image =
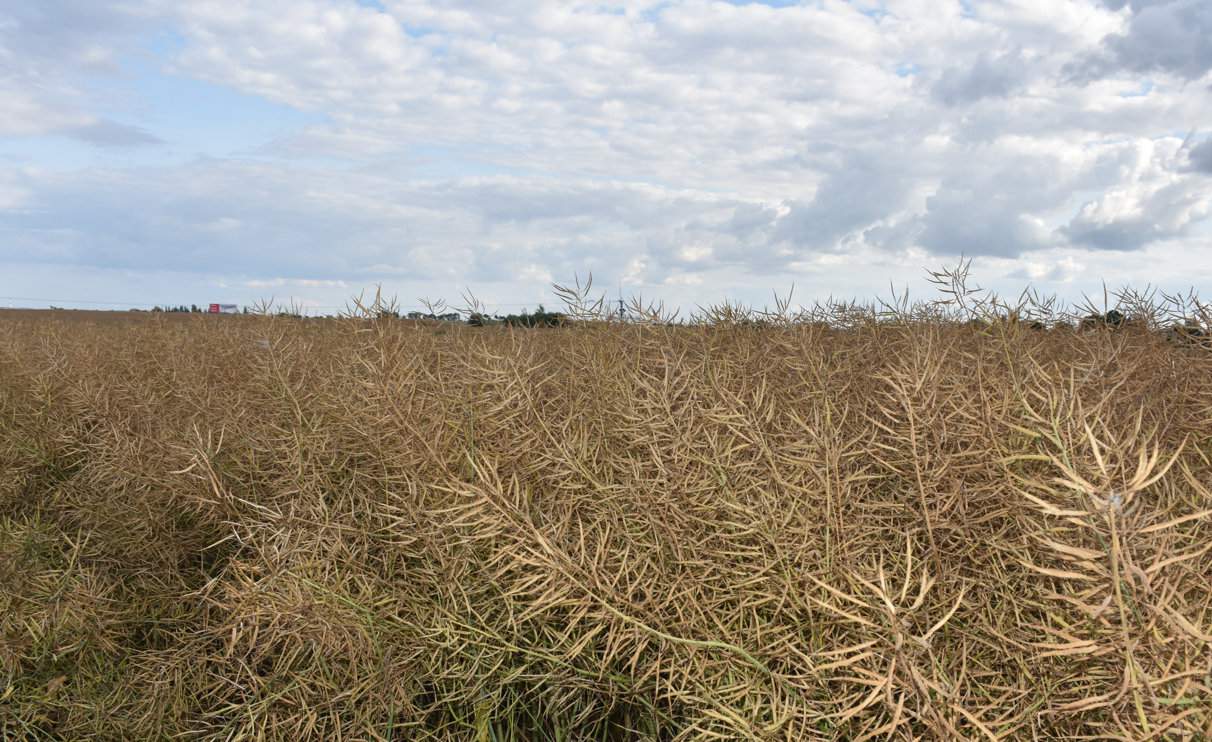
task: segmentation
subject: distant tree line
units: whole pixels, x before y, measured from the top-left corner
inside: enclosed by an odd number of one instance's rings
[[[567,323],[567,316],[561,313],[548,311],[540,304],[534,313],[524,311],[520,314],[496,315],[488,315],[487,313],[473,312],[468,315],[467,324],[474,326],[503,325],[515,327],[554,327],[563,325]]]
[[[129,311],[136,312],[169,313],[209,313],[208,309],[195,304],[187,305],[156,305],[150,310],[133,308]],[[255,314],[272,314],[276,316],[299,318],[304,316],[298,308],[282,308],[271,311],[261,308],[251,308],[244,305],[239,312],[244,315]]]
[[[1030,318],[1021,318],[1017,308],[1001,314],[968,320],[968,324],[975,327],[989,327],[1000,323],[1021,324],[1038,331],[1069,329],[1083,331],[1102,329],[1115,330],[1154,327],[1172,340],[1212,348],[1212,333],[1197,320],[1166,324],[1159,323],[1155,315],[1152,320],[1146,315],[1127,315],[1116,308],[1101,312],[1094,311],[1079,319],[1053,319],[1047,322]],[[428,305],[429,311],[400,312],[394,304],[374,306],[374,316],[417,321],[465,322],[472,327],[502,326],[525,328],[557,327],[574,324],[568,314],[547,310],[541,303],[535,311],[505,314],[492,314],[472,309],[461,312],[445,311],[444,301]],[[708,323],[761,327],[780,324],[760,313],[739,311],[717,313],[699,319]],[[276,316],[302,318],[302,310],[297,306],[273,308],[266,306],[242,307],[242,314],[271,314]],[[206,313],[206,309],[195,304],[187,305],[154,306],[151,312],[174,313]]]
[[[553,327],[567,324],[568,320],[567,315],[557,312],[548,311],[540,304],[534,312],[525,311],[512,314],[490,314],[486,312],[474,311],[467,312],[466,324],[477,327],[500,325],[516,327]],[[379,311],[379,316],[402,318],[415,321],[421,320],[455,322],[463,321],[461,313],[455,312],[440,313],[412,311],[402,315],[395,311]]]
[[[450,312],[437,314],[415,311],[407,312],[406,318],[410,320],[428,320],[456,322],[461,320],[460,314],[456,312]],[[389,311],[386,315],[391,316],[399,317],[399,313]]]

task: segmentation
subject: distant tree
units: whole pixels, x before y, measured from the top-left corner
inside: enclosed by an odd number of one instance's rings
[[[1093,329],[1100,326],[1104,326],[1112,328],[1119,328],[1125,325],[1127,321],[1122,312],[1112,309],[1104,314],[1094,313],[1086,316],[1081,322],[1081,329]]]
[[[1184,323],[1172,325],[1166,333],[1170,340],[1182,343],[1206,347],[1212,347],[1212,335],[1205,331],[1197,321],[1189,320]]]
[[[498,318],[501,322],[509,326],[522,327],[553,327],[562,325],[566,323],[567,317],[562,313],[546,311],[542,304],[534,313],[523,312],[519,314],[511,314]]]

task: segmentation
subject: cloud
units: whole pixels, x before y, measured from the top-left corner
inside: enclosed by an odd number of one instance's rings
[[[44,173],[24,179],[24,209],[0,214],[0,262],[38,256],[45,262],[145,270],[219,271],[297,279],[328,275],[332,280],[371,281],[377,276],[469,277],[478,280],[506,280],[541,263],[555,276],[612,268],[635,257],[669,269],[687,263],[743,263],[744,255],[727,226],[755,215],[775,216],[756,205],[706,193],[618,183],[588,181],[566,182],[500,176],[397,183],[378,176],[244,163],[201,162],[185,169],[98,170],[68,175]]]
[[[24,185],[23,180],[18,174],[4,171],[0,168],[0,214],[9,211],[14,212],[25,205],[29,194]]]
[[[0,78],[0,137],[32,136],[81,124],[82,117],[30,94],[23,90],[11,88]]]
[[[936,99],[948,106],[963,105],[991,97],[1003,98],[1009,95],[1024,82],[1026,75],[1025,60],[1018,54],[1011,53],[996,57],[983,53],[970,68],[954,67],[945,71],[932,87],[931,92]]]
[[[1175,139],[1144,141],[1135,144],[1136,161],[1127,163],[1125,177],[1099,197],[1087,202],[1061,231],[1071,242],[1100,250],[1128,251],[1139,249],[1149,244],[1182,236],[1212,213],[1212,189],[1204,178],[1188,173],[1182,165],[1185,146]],[[1202,158],[1198,147],[1187,154]]]
[[[1123,72],[1141,74],[1164,73],[1188,80],[1200,79],[1212,69],[1212,45],[1207,42],[1212,36],[1212,5],[1203,0],[1103,0],[1107,7],[1118,11],[1128,6],[1130,13],[1123,31],[1107,36],[1099,49],[1070,67],[1070,72],[1075,78],[1086,81]]]
[[[858,276],[879,290],[890,275],[960,253],[979,255],[1004,274],[1062,281],[1057,265],[1111,266],[1115,251],[1155,250],[1197,237],[1204,226],[1212,151],[1203,143],[1184,150],[1174,135],[1212,118],[1212,93],[1202,84],[1181,85],[1205,72],[1202,5],[1185,0],[945,3],[887,0],[876,13],[840,0],[784,5],[693,0],[571,3],[554,0],[291,0],[170,2],[166,0],[48,0],[0,9],[0,185],[0,264],[34,260],[66,272],[70,269],[234,276],[232,286],[326,290],[378,281],[482,282],[522,286],[590,271],[602,279],[721,294],[736,284]],[[257,127],[248,99],[303,113],[290,125]],[[94,145],[72,162],[37,137],[65,136]],[[188,122],[190,104],[223,109],[203,127]],[[163,90],[172,90],[181,112],[156,108]]]
[[[139,127],[126,125],[107,120],[100,120],[88,124],[67,129],[65,133],[69,136],[99,147],[107,147],[122,148],[162,144],[162,140]]]
[[[1189,150],[1188,155],[1190,168],[1203,173],[1212,174],[1212,139],[1208,139],[1196,145]]]
[[[1074,192],[1090,188],[1120,175],[1116,168],[1118,151],[1075,151],[1062,141],[1028,137],[1007,137],[988,142],[973,142],[963,145],[963,168],[947,168],[924,199],[923,208],[915,213],[895,235],[903,239],[912,234],[915,244],[936,255],[959,255],[1019,258],[1025,254],[1057,246],[1061,241],[1054,233],[1056,221],[1069,215],[1066,202]]]
[[[1139,249],[1152,243],[1185,235],[1192,226],[1212,213],[1212,195],[1207,188],[1179,180],[1159,187],[1138,186],[1116,189],[1085,205],[1062,231],[1074,243],[1102,250],[1130,251]]]
[[[1047,259],[1030,259],[1023,262],[1021,267],[1011,272],[1010,277],[1031,282],[1054,282],[1065,283],[1072,282],[1084,267],[1071,256],[1065,256]]]
[[[116,2],[94,2],[90,0],[42,0],[10,3],[0,7],[0,136],[33,136],[59,132],[101,145],[120,140],[118,125],[92,113],[95,80],[119,74],[119,53],[146,28],[151,10],[148,0],[120,0]],[[130,142],[133,131],[125,138]]]
[[[40,0],[36,2],[10,3],[0,10],[0,49],[16,63],[15,68],[27,74],[46,74],[45,63],[54,63],[62,70],[104,72],[116,71],[116,52],[123,40],[131,38],[142,29],[153,7],[150,0],[113,0],[109,2],[96,2],[92,0]]]
[[[836,163],[824,162],[817,166],[828,171],[810,201],[790,201],[787,214],[779,219],[773,239],[787,250],[797,253],[831,251],[837,249],[841,242],[902,209],[909,194],[912,181],[905,169],[907,162],[885,151],[865,152],[853,150],[844,153]]]
[[[1006,199],[990,193],[948,188],[930,197],[927,202],[927,212],[921,222],[923,228],[917,241],[933,253],[941,255],[995,256],[1016,257],[1025,252],[1049,246],[1049,231],[1041,221],[1016,210]]]

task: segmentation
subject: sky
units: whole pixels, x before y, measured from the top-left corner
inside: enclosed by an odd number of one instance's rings
[[[1202,0],[842,0],[743,2],[695,0],[0,0],[0,306],[140,307],[168,303],[250,303],[271,298],[323,314],[376,286],[410,308],[426,297],[452,301],[469,292],[496,311],[554,303],[550,285],[592,275],[601,289],[689,307],[728,299],[760,305],[794,288],[795,300],[888,296],[892,287],[926,296],[925,272],[969,256],[978,284],[1012,295],[1028,286],[1072,302],[1123,285],[1212,291],[1212,3]]]

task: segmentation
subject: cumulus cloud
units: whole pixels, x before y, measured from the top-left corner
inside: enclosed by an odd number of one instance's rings
[[[1165,73],[1189,80],[1201,78],[1212,69],[1212,45],[1207,42],[1212,36],[1212,5],[1204,0],[1103,0],[1108,7],[1115,10],[1128,9],[1130,14],[1123,31],[1108,36],[1099,49],[1071,68],[1073,75],[1086,80],[1124,72],[1143,74]]]
[[[1188,0],[945,3],[887,0],[877,10],[840,0],[795,4],[644,0],[578,4],[553,0],[293,0],[170,2],[166,0],[50,0],[0,9],[0,138],[58,136],[88,143],[95,159],[72,168],[12,149],[22,174],[0,162],[0,262],[35,259],[51,266],[236,274],[230,285],[329,290],[382,280],[485,281],[524,285],[591,271],[605,279],[723,294],[731,282],[858,272],[880,287],[894,271],[961,253],[985,257],[1004,274],[1055,282],[1118,251],[1159,249],[1191,237],[1207,224],[1212,151],[1205,142],[1185,148],[1173,135],[1212,119],[1212,92],[1198,80],[1211,67],[1207,4]],[[306,115],[306,127],[280,127],[258,144],[197,161],[187,155],[195,139],[223,140],[225,131],[163,131],[131,79],[132,64],[174,90],[174,81],[193,80]],[[235,110],[219,126],[247,129],[246,111]]]
[[[836,250],[848,239],[889,215],[901,211],[909,195],[912,182],[905,160],[895,154],[883,151],[872,152],[850,151],[843,154],[837,163],[822,162],[819,166],[828,173],[818,186],[811,200],[789,202],[786,214],[781,216],[775,228],[774,239],[786,254]]]
[[[931,91],[935,98],[948,106],[962,105],[990,97],[1006,97],[1025,81],[1025,61],[1020,55],[1011,53],[996,57],[983,53],[970,68],[957,67],[946,70],[935,83]]]
[[[1207,188],[1180,181],[1158,186],[1137,185],[1113,190],[1098,199],[1087,203],[1062,231],[1075,243],[1099,249],[1125,251],[1136,250],[1155,242],[1184,235],[1193,224],[1207,217],[1212,209],[1212,199]]]
[[[1097,198],[1087,202],[1061,231],[1073,242],[1097,249],[1125,251],[1139,249],[1151,243],[1185,235],[1189,229],[1212,213],[1212,190],[1205,179],[1182,172],[1181,162],[1184,146],[1174,138],[1156,141],[1141,141],[1135,147],[1135,162],[1126,163],[1125,174],[1120,183]]]
[[[1194,170],[1205,173],[1212,174],[1212,139],[1208,139],[1190,149],[1188,154],[1189,162],[1189,166]]]
[[[1028,214],[1017,212],[1005,199],[994,194],[965,190],[946,189],[932,196],[927,201],[928,211],[922,222],[923,229],[918,242],[933,252],[942,255],[997,256],[1016,257],[1025,252],[1047,246],[1049,236],[1046,227]]]

